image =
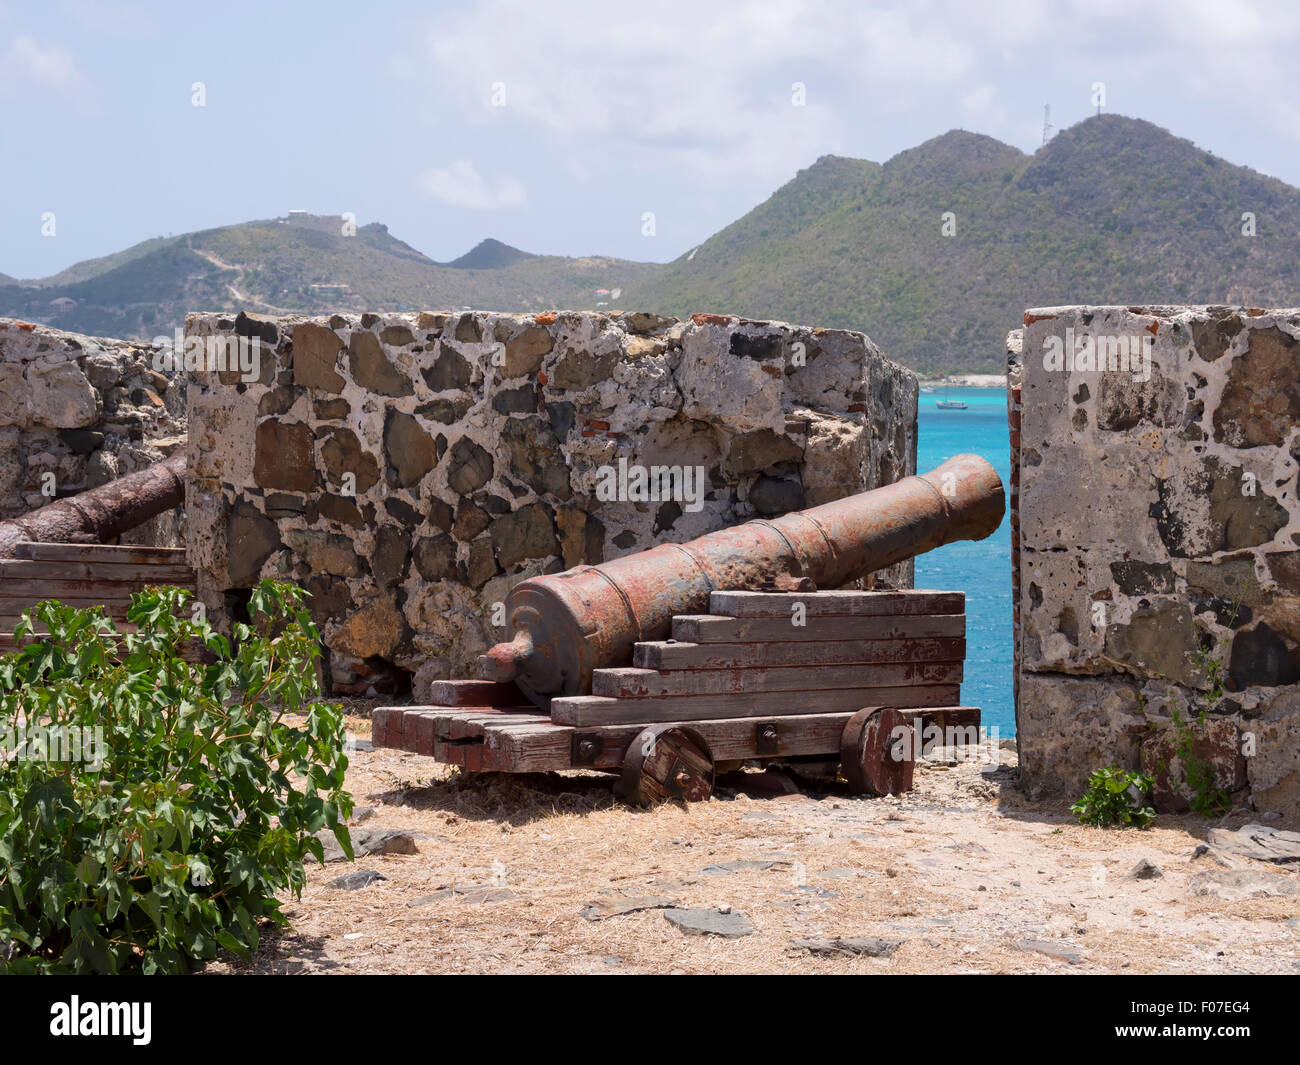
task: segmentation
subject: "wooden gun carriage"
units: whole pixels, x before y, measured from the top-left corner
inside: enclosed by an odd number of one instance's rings
[[[433,705],[379,708],[373,713],[374,744],[412,751],[470,771],[533,772],[583,768],[621,772],[620,795],[642,805],[669,798],[699,801],[711,794],[715,764],[768,758],[839,757],[843,776],[855,792],[884,795],[909,789],[918,746],[934,727],[964,739],[978,732],[979,710],[959,702],[965,646],[964,596],[961,592],[828,590],[943,543],[988,536],[1004,513],[1002,483],[986,461],[964,454],[928,474],[770,521],[754,521],[682,544],[667,544],[606,563],[522,581],[506,601],[512,637],[479,658],[479,679],[434,682]]]

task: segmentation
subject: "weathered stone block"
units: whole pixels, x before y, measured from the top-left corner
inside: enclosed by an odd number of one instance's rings
[[[282,545],[277,523],[248,503],[236,503],[230,514],[226,541],[235,548],[230,553],[228,568],[229,577],[234,587],[252,587],[258,582],[263,563]]]
[[[550,332],[544,327],[535,325],[524,328],[506,343],[503,373],[507,378],[534,374],[541,368],[544,357],[552,351],[554,342]]]
[[[492,457],[488,451],[468,438],[462,438],[451,447],[447,465],[447,481],[449,488],[461,495],[468,495],[485,485],[492,478],[494,470]]]
[[[541,504],[535,502],[496,519],[489,528],[490,536],[498,564],[502,567],[508,568],[526,559],[544,558],[559,554],[559,546],[551,518]]]
[[[389,414],[384,424],[384,451],[387,459],[388,483],[395,487],[410,487],[419,483],[433,468],[437,461],[435,442],[414,417],[394,409]]]
[[[1215,440],[1234,447],[1277,446],[1285,442],[1292,428],[1300,419],[1300,344],[1294,336],[1275,327],[1249,330],[1247,351],[1233,361],[1213,420]]]
[[[409,377],[391,363],[385,354],[379,338],[373,333],[363,330],[352,333],[349,344],[349,361],[351,375],[356,384],[365,390],[392,397],[408,396],[414,394],[414,387]]]
[[[391,596],[380,596],[353,612],[333,635],[333,644],[342,650],[359,658],[389,657],[400,642],[403,633],[404,621]]]
[[[342,390],[344,379],[336,370],[338,359],[344,348],[343,340],[329,327],[303,321],[292,329],[294,385],[337,394]]]
[[[33,364],[26,369],[27,390],[26,403],[30,418],[37,423],[55,428],[76,428],[91,425],[99,414],[95,389],[73,361],[49,364]]]
[[[1172,726],[1159,729],[1144,739],[1141,745],[1141,769],[1153,778],[1152,803],[1158,813],[1187,813],[1191,807],[1198,785],[1207,799],[1214,788],[1230,794],[1246,787],[1246,762],[1241,749],[1240,729],[1235,721],[1228,719],[1209,719],[1204,724],[1187,722],[1181,727]],[[1203,779],[1188,779],[1193,766],[1196,774],[1205,774]]]
[[[262,488],[304,492],[315,489],[317,482],[313,451],[314,435],[309,424],[298,422],[285,422],[274,419],[267,419],[258,424],[256,432],[256,454],[252,480]]]

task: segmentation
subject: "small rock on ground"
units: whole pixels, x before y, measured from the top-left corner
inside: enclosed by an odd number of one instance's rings
[[[1164,873],[1160,866],[1146,858],[1142,858],[1130,871],[1129,876],[1133,879],[1154,879],[1163,877]]]
[[[903,944],[904,940],[863,937],[844,938],[840,937],[834,939],[818,938],[797,939],[789,941],[792,949],[807,952],[814,955],[827,956],[839,954],[874,957],[889,957]]]
[[[350,836],[355,856],[360,857],[372,855],[399,854],[417,854],[416,842],[412,834],[397,830],[359,829],[351,832]],[[332,831],[327,829],[317,833],[316,838],[321,841],[326,862],[343,861],[347,858]]]
[[[676,904],[673,900],[660,896],[647,895],[631,897],[618,897],[591,901],[582,911],[581,915],[588,920],[595,921],[617,916],[625,915],[650,909],[674,908]]]
[[[1280,864],[1300,863],[1300,832],[1292,832],[1252,823],[1244,826],[1238,830],[1213,829],[1208,833],[1210,842],[1224,851],[1244,857]]]
[[[1251,870],[1239,870],[1221,871],[1214,870],[1195,874],[1187,881],[1190,896],[1208,896],[1230,901],[1252,898],[1295,896],[1300,889],[1292,878],[1281,874],[1268,873]]]
[[[363,889],[377,882],[388,880],[383,874],[375,870],[361,870],[343,875],[331,881],[328,886],[333,889],[350,891]]]
[[[480,887],[461,892],[459,888],[455,890],[461,902],[468,904],[478,904],[505,901],[519,897],[511,889],[496,887]]]
[[[1013,944],[1019,950],[1038,953],[1067,962],[1072,965],[1077,964],[1083,960],[1081,955],[1072,949],[1065,945],[1046,940],[1032,939],[1020,939]]]
[[[1206,844],[1197,844],[1190,856],[1192,860],[1199,860],[1204,859],[1210,861],[1224,868],[1230,868],[1230,863],[1214,848]]]
[[[709,865],[700,870],[702,875],[716,876],[729,875],[739,871],[764,870],[780,867],[788,867],[789,863],[782,860],[739,860]]]
[[[716,909],[669,909],[664,911],[665,918],[686,935],[712,935],[724,938],[738,938],[755,933],[755,928],[746,915],[737,911],[724,911]]]

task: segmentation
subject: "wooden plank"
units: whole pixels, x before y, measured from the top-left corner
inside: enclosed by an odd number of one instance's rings
[[[710,614],[740,618],[790,618],[795,605],[801,603],[806,617],[844,616],[879,616],[959,614],[964,612],[965,598],[962,592],[922,590],[868,591],[850,590],[831,590],[812,593],[796,593],[737,591],[720,591],[710,594]]]
[[[407,716],[405,720],[403,745],[404,749],[429,757],[434,756],[436,745],[436,727],[440,716],[426,711]]]
[[[484,715],[495,716],[503,712],[490,707],[438,707],[424,709],[422,715],[431,721],[435,737],[440,740],[463,738],[465,733],[456,734],[459,722]]]
[[[628,747],[644,729],[643,724],[615,725],[581,729],[541,722],[533,725],[488,726],[484,732],[482,765],[507,772],[545,772],[572,768],[571,753],[574,733],[598,739],[600,748],[590,768],[606,769],[619,767]],[[709,744],[715,761],[757,758],[757,728],[771,725],[777,733],[770,757],[838,755],[843,731],[853,713],[842,712],[777,718],[692,720],[683,722],[700,733]],[[903,715],[922,731],[934,723],[945,720],[949,725],[979,728],[980,714],[979,707],[914,707]]]
[[[479,706],[494,707],[527,706],[533,705],[514,684],[477,680],[439,680],[432,683],[430,693],[433,703],[439,706]]]
[[[120,590],[116,589],[106,589],[101,592],[82,589],[51,589],[48,585],[26,592],[12,591],[5,585],[0,583],[0,606],[6,603],[20,603],[26,605],[52,598],[58,598],[62,601],[84,603],[117,603],[124,606],[129,605],[131,595],[141,590],[140,586],[121,586]]]
[[[390,716],[387,723],[386,733],[387,745],[392,748],[403,749],[406,713],[401,713]]]
[[[687,670],[672,672],[632,668],[598,669],[593,672],[592,695],[633,700],[652,697],[736,693],[823,691],[827,689],[907,686],[917,684],[954,684],[962,681],[963,663],[956,662],[912,662],[888,664],[777,668],[755,668],[728,670]]]
[[[640,722],[665,722],[737,717],[782,716],[858,710],[865,706],[888,705],[903,708],[925,706],[956,705],[959,701],[959,685],[936,685],[879,688],[865,687],[811,692],[783,692],[684,696],[636,699],[616,699],[593,696],[576,696],[553,699],[551,706],[551,719],[554,723],[579,726]]]
[[[431,756],[439,724],[461,712],[458,708],[424,707],[410,707],[403,716],[402,735],[402,749]]]
[[[764,666],[816,666],[861,663],[897,663],[913,661],[960,661],[965,658],[965,639],[909,639],[905,640],[850,640],[791,642],[695,644],[690,642],[649,641],[634,645],[633,662],[635,667],[665,670],[748,668]]]
[[[510,713],[505,710],[496,708],[468,714],[463,713],[441,719],[436,729],[439,738],[458,740],[482,737],[485,727],[493,725],[512,724],[527,724],[550,719],[540,711],[526,714]]]
[[[473,742],[460,745],[459,752],[462,758],[461,764],[467,772],[483,771],[483,742]]]
[[[891,640],[915,638],[944,638],[965,637],[965,616],[961,614],[911,616],[846,618],[841,617],[807,618],[804,625],[793,625],[789,619],[737,619],[712,615],[679,615],[672,619],[672,637],[676,640],[698,643],[714,643],[855,640]]]
[[[448,741],[435,738],[432,756],[439,762],[446,764],[465,766],[465,753],[467,745],[452,743]],[[476,745],[481,746],[481,742]]]
[[[418,754],[427,754],[432,758],[433,750],[433,721],[439,711],[422,706],[408,706],[405,713],[400,716],[400,733],[394,737],[397,742],[388,744],[402,750],[409,750]],[[389,731],[394,732],[390,723]]]
[[[110,545],[21,542],[15,545],[14,554],[16,558],[34,561],[66,561],[132,563],[145,563],[160,562],[185,565],[187,551],[183,548],[165,548],[128,545]]]
[[[390,718],[393,714],[402,712],[404,708],[398,707],[377,707],[372,710],[371,717],[371,739],[374,747],[388,747],[388,725]]]
[[[523,723],[549,720],[545,713],[535,708],[527,714],[517,713],[514,708],[434,706],[378,707],[372,714],[372,742],[377,746],[394,747],[428,755],[435,740],[459,740],[471,737],[481,737],[484,724],[491,722]]]
[[[7,599],[30,598],[34,601],[50,598],[69,599],[95,599],[129,601],[131,595],[142,591],[149,582],[137,581],[116,581],[71,579],[67,580],[11,578],[0,572],[0,597]],[[188,590],[195,590],[190,583]],[[176,582],[152,582],[160,584]]]
[[[160,563],[119,563],[63,561],[31,561],[20,559],[2,559],[0,563],[0,583],[10,578],[66,580],[102,580],[144,583],[177,583],[194,584],[195,571],[184,565]]]

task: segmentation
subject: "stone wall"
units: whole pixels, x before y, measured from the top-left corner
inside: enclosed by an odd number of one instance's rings
[[[174,374],[157,370],[159,349],[148,345],[69,333],[41,325],[0,318],[0,517],[12,517],[144,468],[183,446],[186,428],[184,384]],[[180,508],[126,534],[123,542],[174,547],[180,542]]]
[[[1013,546],[1017,553],[1017,720],[1023,778],[1032,793],[1080,794],[1088,772],[1110,763],[1155,772],[1159,806],[1184,809],[1193,791],[1184,785],[1179,748],[1192,743],[1195,756],[1237,800],[1295,821],[1300,815],[1300,509],[1296,490],[1300,442],[1300,312],[1209,307],[1057,307],[1026,311],[1024,330],[1009,340],[1013,474]],[[1225,691],[1216,691],[1215,673],[1222,670]],[[1175,712],[1187,727],[1172,728]]]
[[[506,634],[492,610],[517,580],[643,549],[660,540],[682,541],[750,518],[813,505],[915,472],[917,381],[860,334],[698,314],[686,322],[644,314],[565,313],[530,316],[478,313],[266,318],[190,315],[185,345],[257,339],[263,354],[254,381],[204,368],[190,375],[188,548],[200,575],[200,593],[218,620],[238,609],[237,591],[268,575],[296,580],[308,589],[328,648],[336,690],[363,690],[368,676],[392,663],[414,673],[417,697],[432,678],[472,675],[474,656]],[[633,481],[623,498],[607,499],[621,464],[703,469],[702,492],[683,498],[636,499]],[[910,587],[912,567],[905,563],[879,575],[883,582]]]

